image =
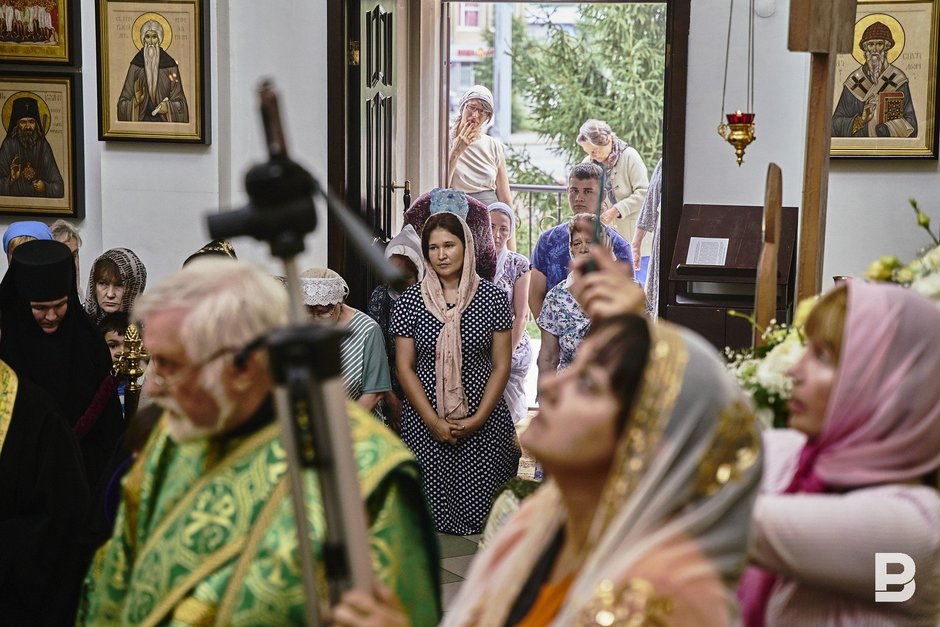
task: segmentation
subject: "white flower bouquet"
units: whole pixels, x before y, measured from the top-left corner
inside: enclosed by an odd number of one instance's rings
[[[803,322],[816,299],[805,299],[797,308],[794,324],[784,325],[772,320],[767,329],[760,330],[752,316],[730,310],[729,315],[747,319],[761,334],[766,343],[763,347],[734,350],[726,347],[727,368],[746,392],[752,397],[759,417],[766,427],[785,427],[789,416],[788,403],[792,389],[792,381],[787,373],[799,360],[805,351],[804,338],[801,331]]]

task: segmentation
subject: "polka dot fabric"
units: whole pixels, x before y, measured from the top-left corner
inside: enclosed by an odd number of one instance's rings
[[[482,428],[454,446],[435,441],[425,424],[406,397],[403,401],[401,436],[424,468],[424,485],[438,531],[462,535],[477,533],[481,531],[497,488],[516,475],[520,453],[512,420],[505,402],[501,399]],[[481,401],[492,370],[492,335],[494,331],[511,329],[513,317],[505,293],[488,281],[481,280],[477,291],[461,318],[462,377],[470,413],[475,412]],[[413,338],[416,351],[416,373],[432,406],[436,407],[435,363],[434,358],[438,337],[443,325],[426,308],[418,284],[405,291],[396,305],[391,324],[391,334]]]

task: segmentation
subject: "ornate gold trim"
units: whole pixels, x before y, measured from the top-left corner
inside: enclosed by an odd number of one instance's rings
[[[155,548],[155,544],[159,542],[164,532],[180,516],[186,514],[192,502],[206,485],[230,466],[234,464],[246,455],[253,452],[257,448],[266,444],[278,434],[278,426],[275,422],[250,437],[238,447],[219,464],[215,466],[195,483],[188,491],[185,497],[180,500],[163,518],[160,523],[149,535],[148,541],[142,548],[136,561],[141,561],[145,555]]]
[[[173,612],[173,623],[179,622],[192,627],[210,627],[217,624],[215,607],[209,603],[195,597],[188,597],[181,602]]]
[[[751,410],[740,398],[724,408],[717,415],[717,425],[708,450],[701,461],[696,482],[696,492],[701,496],[710,496],[718,491],[729,482],[739,480],[745,471],[757,462],[760,449],[760,436]]]
[[[178,583],[171,590],[151,612],[147,618],[140,623],[141,627],[150,627],[159,624],[162,620],[187,593],[191,589],[208,575],[237,555],[244,545],[244,539],[234,541],[229,545],[206,557],[200,566],[196,568]]]
[[[13,412],[18,389],[18,378],[14,371],[5,363],[0,360],[0,453],[2,453],[3,445],[7,436],[12,419]]]
[[[141,487],[142,487],[146,464],[158,442],[165,440],[156,434],[165,429],[163,413],[154,427],[154,431],[148,439],[144,447],[128,471],[123,481],[123,487],[125,507],[125,516],[129,542],[132,549],[136,549],[137,543],[137,516],[139,511]]]
[[[228,624],[238,593],[242,591],[244,579],[255,557],[258,548],[288,490],[289,485],[288,476],[284,475],[271,495],[255,522],[249,536],[242,549],[242,554],[238,561],[226,587],[216,617],[217,624],[224,625]]]
[[[643,478],[664,429],[670,418],[680,391],[688,360],[688,350],[679,330],[667,324],[650,324],[651,343],[643,378],[638,390],[634,408],[625,426],[625,431],[618,444],[611,473],[605,486],[586,549],[590,550],[603,534],[614,515],[623,505]]]
[[[594,626],[607,627],[615,625],[623,627],[666,627],[670,624],[669,617],[674,608],[674,602],[671,597],[664,595],[657,595],[655,587],[650,581],[640,578],[631,578],[618,590],[610,580],[603,580],[598,584],[592,602],[583,609],[576,623],[580,626]]]

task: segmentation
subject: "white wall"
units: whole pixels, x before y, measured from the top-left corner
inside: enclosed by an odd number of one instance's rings
[[[801,202],[809,64],[809,54],[787,51],[789,0],[774,0],[775,12],[768,18],[755,18],[755,83],[756,141],[747,148],[743,167],[735,164],[733,148],[716,134],[721,102],[729,1],[692,0],[686,138],[685,203],[762,205],[767,165],[772,160],[783,169],[784,205],[799,206]],[[891,160],[836,160],[831,163],[823,281],[823,288],[830,288],[832,275],[861,275],[871,260],[882,254],[897,254],[904,262],[929,240],[917,226],[907,198],[917,198],[922,209],[937,223],[940,218],[940,204],[935,199],[940,191],[937,161]],[[746,41],[746,3],[736,3],[726,110],[744,109]]]
[[[84,0],[82,4],[83,96],[85,181],[85,219],[79,223],[83,239],[81,284],[87,285],[87,274],[95,257],[108,248],[122,246],[135,250],[147,267],[151,285],[180,267],[181,261],[208,241],[204,216],[221,208],[244,203],[243,176],[249,166],[266,158],[256,93],[261,77],[272,77],[281,93],[281,112],[292,156],[320,178],[326,173],[326,42],[325,3],[302,0],[279,0],[277,10],[262,2],[209,1],[212,141],[210,146],[150,143],[102,142],[97,141],[97,80],[94,1]],[[307,239],[308,252],[299,260],[300,267],[326,264],[326,223],[324,217],[317,232]],[[275,271],[280,265],[267,261],[267,248],[243,237],[234,243],[240,258],[261,261]]]
[[[212,145],[199,146],[98,142],[94,1],[82,1],[86,219],[82,223],[83,285],[92,260],[106,248],[125,245],[136,251],[147,265],[152,283],[178,268],[183,259],[208,240],[203,220],[206,212],[244,202],[243,177],[247,167],[265,157],[255,94],[260,77],[273,76],[282,94],[282,111],[292,155],[322,179],[326,169],[326,47],[325,2],[302,0],[280,0],[277,11],[260,2],[210,2],[211,52]],[[736,166],[732,148],[715,133],[720,111],[728,1],[692,0],[690,43],[685,198],[687,203],[762,204],[767,162],[778,162],[784,173],[784,203],[800,205],[809,58],[806,54],[786,51],[789,0],[777,0],[774,15],[756,19],[756,71],[755,100],[757,139],[747,150],[744,166]],[[936,223],[940,219],[938,165],[937,161],[845,160],[831,163],[824,285],[833,274],[860,274],[873,258],[891,252],[906,260],[927,241],[915,225],[906,199],[914,196]],[[744,108],[745,3],[739,2],[726,109]],[[308,253],[299,261],[301,267],[326,264],[326,221],[321,211],[322,227],[307,240]],[[266,260],[266,248],[243,238],[235,242],[240,258]],[[421,15],[428,27],[436,23],[433,15]]]

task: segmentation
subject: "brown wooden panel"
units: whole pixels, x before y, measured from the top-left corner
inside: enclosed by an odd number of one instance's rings
[[[742,283],[755,282],[763,239],[763,208],[758,206],[702,205],[686,205],[682,212],[671,265],[667,274],[670,280],[715,280]],[[778,284],[789,284],[794,265],[793,253],[796,245],[798,213],[796,207],[782,207],[780,247],[778,253]],[[729,242],[725,266],[686,266],[691,237],[728,238]]]
[[[667,28],[664,109],[663,191],[661,209],[660,238],[660,258],[659,315],[668,319],[669,277],[668,266],[673,257],[673,252],[684,202],[684,180],[686,117],[689,37],[691,18],[691,0],[668,0],[667,5]]]
[[[715,307],[675,304],[670,302],[667,306],[666,314],[669,321],[692,330],[701,335],[722,353],[726,346],[736,350],[752,346],[752,327],[748,320],[728,315],[729,307]],[[777,310],[776,320],[789,323],[789,310]],[[748,315],[754,313],[752,308],[733,308],[738,312]]]

